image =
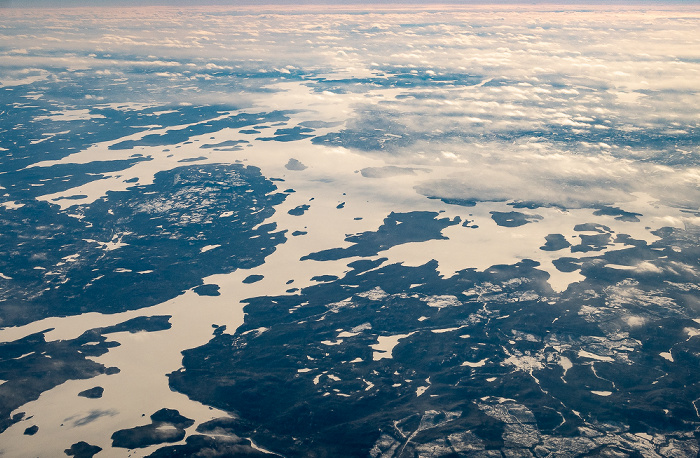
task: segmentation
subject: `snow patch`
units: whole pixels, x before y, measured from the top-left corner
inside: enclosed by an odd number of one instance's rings
[[[488,357],[483,359],[477,362],[472,362],[466,361],[461,364],[462,367],[473,367],[471,368],[478,367],[483,367],[486,363],[488,361]]]
[[[613,362],[614,358],[606,356],[602,356],[598,355],[582,350],[578,351],[578,356],[581,358],[595,359],[596,360],[608,362]]]
[[[665,352],[659,353],[659,356],[671,362],[674,362],[674,359],[670,351],[669,352]]]
[[[212,250],[221,246],[222,245],[219,244],[215,245],[207,245],[203,247],[200,249],[200,253],[204,253],[208,251]]]
[[[389,359],[393,357],[392,354],[394,347],[398,344],[399,340],[406,338],[415,333],[415,331],[407,334],[394,335],[390,336],[377,336],[378,343],[369,346],[374,350],[373,356],[373,360],[376,361],[383,359]]]

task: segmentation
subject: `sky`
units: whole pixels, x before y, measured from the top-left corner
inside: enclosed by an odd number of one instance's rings
[[[428,5],[451,4],[465,5],[474,4],[564,4],[570,5],[593,4],[607,5],[611,4],[650,5],[667,5],[671,4],[688,5],[700,5],[700,0],[615,0],[611,1],[601,0],[579,0],[575,1],[567,0],[415,0],[145,0],[6,0],[0,0],[0,8],[6,7],[23,8],[46,7],[77,7],[86,6],[111,7],[155,5],[172,6],[205,5],[290,5],[324,4],[335,5],[350,5],[365,4],[370,5],[385,4]]]

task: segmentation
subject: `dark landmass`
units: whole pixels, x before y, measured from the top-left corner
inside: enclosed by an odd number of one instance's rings
[[[245,144],[249,144],[249,142],[245,140],[229,140],[214,144],[204,144],[200,146],[200,148],[207,149],[213,149],[216,151],[238,151],[243,149],[241,145]],[[252,131],[255,133],[260,133],[257,131]],[[245,133],[244,130],[240,132]]]
[[[262,137],[255,139],[262,141],[272,141],[287,142],[301,140],[306,138],[315,137],[311,132],[314,132],[314,129],[300,126],[296,126],[292,128],[283,128],[277,129],[272,137]]]
[[[550,234],[545,237],[546,243],[542,246],[539,248],[544,251],[556,251],[570,247],[571,245],[562,234]]]
[[[79,395],[77,396],[93,399],[101,398],[103,394],[105,388],[97,386],[83,391],[77,394]]]
[[[311,206],[307,204],[303,204],[289,210],[287,213],[293,216],[302,216],[310,207]]]
[[[543,219],[540,215],[532,215],[513,211],[509,212],[502,212],[492,211],[491,214],[493,219],[499,227],[517,227]]]
[[[292,232],[292,236],[300,236],[305,235],[309,232],[305,231],[297,231],[299,230]]]
[[[123,137],[146,131],[154,122],[163,125],[177,125],[203,122],[239,108],[229,105],[187,106],[174,105],[147,108],[137,111],[106,107],[96,107],[93,101],[83,96],[93,93],[102,93],[105,87],[103,79],[99,77],[83,77],[73,89],[67,88],[64,81],[51,82],[48,87],[41,83],[27,85],[18,90],[14,88],[1,88],[0,108],[5,114],[1,120],[4,131],[0,139],[0,147],[13,153],[0,155],[0,169],[7,172],[18,171],[30,174],[45,174],[44,178],[61,178],[54,181],[64,181],[65,190],[79,185],[83,174],[56,174],[48,170],[84,170],[95,173],[101,171],[93,168],[100,163],[80,164],[58,164],[48,168],[25,168],[31,164],[46,160],[58,160],[101,142],[113,141]],[[63,101],[72,92],[72,102],[89,111],[92,119],[58,120],[37,118],[37,114],[63,109]],[[9,174],[0,178],[0,183],[7,188],[12,182],[25,186],[33,182],[29,180],[16,180]],[[31,90],[39,90],[46,96],[30,102],[31,107],[22,108],[28,103],[24,95]],[[44,189],[35,189],[34,193],[44,193]],[[94,176],[85,181],[93,181]],[[125,166],[113,170],[122,170]],[[115,164],[119,161],[108,161]]]
[[[315,276],[310,279],[313,281],[323,282],[334,281],[338,279],[338,277],[334,275],[333,275],[321,275],[319,276]]]
[[[378,112],[369,111],[362,114],[362,118],[351,121],[349,127],[338,132],[332,132],[322,136],[318,136],[312,139],[312,143],[333,146],[337,146],[369,152],[386,150],[391,151],[401,147],[408,146],[415,142],[415,138],[408,134],[407,129],[399,123],[391,116],[380,116]]]
[[[158,173],[152,185],[132,187],[125,191],[114,192],[88,206],[79,205],[62,212],[54,206],[35,200],[16,210],[0,209],[0,272],[12,272],[11,279],[0,278],[0,326],[20,325],[49,316],[71,315],[93,311],[112,313],[150,306],[165,301],[201,284],[204,277],[259,265],[276,245],[286,240],[284,232],[275,232],[275,224],[263,224],[274,212],[274,206],[282,202],[287,194],[277,193],[275,185],[260,175],[259,169],[236,164],[188,166]],[[127,245],[109,250],[105,245],[119,241]],[[205,245],[222,245],[215,250],[199,252]],[[228,218],[217,217],[223,212],[231,212]],[[68,214],[81,214],[80,220]]]
[[[521,209],[521,208],[534,209],[541,208],[546,206],[541,203],[532,201],[514,201],[516,202],[512,202],[508,203],[508,205],[514,207],[512,208]]]
[[[142,316],[131,319],[117,325],[101,328],[95,328],[87,333],[95,333],[104,334],[120,332],[127,332],[134,333],[146,331],[147,332],[152,332],[166,330],[171,328],[170,320],[171,316],[167,315],[159,315],[155,316]]]
[[[103,449],[98,446],[91,445],[84,441],[80,441],[80,442],[73,444],[70,448],[65,450],[64,453],[69,456],[73,456],[76,458],[91,458]]]
[[[149,161],[151,158],[137,157],[123,160],[97,161],[84,164],[57,164],[47,167],[33,167],[14,171],[8,170],[0,176],[0,183],[13,200],[28,204],[39,194],[44,194],[62,192],[104,177],[114,172],[129,168],[140,162]],[[77,195],[71,197],[77,199]],[[42,186],[31,186],[40,184]]]
[[[452,198],[432,196],[428,196],[429,199],[434,199],[439,200],[447,204],[468,207],[473,207],[477,204],[477,200],[470,199],[466,199]]]
[[[184,352],[184,369],[170,374],[171,387],[193,398],[233,413],[227,429],[239,437],[249,437],[267,449],[288,456],[444,456],[596,456],[642,456],[651,452],[668,457],[695,457],[700,449],[696,435],[700,422],[693,404],[700,395],[700,354],[697,343],[700,325],[694,321],[699,309],[695,295],[700,265],[699,228],[689,227],[685,230],[665,228],[654,233],[662,239],[647,246],[641,244],[569,262],[586,278],[561,293],[554,293],[534,261],[495,266],[480,272],[468,268],[447,279],[439,276],[434,262],[418,267],[383,265],[384,260],[352,262],[344,278],[303,288],[298,294],[248,299],[245,323],[232,335],[221,334],[204,346]],[[389,354],[374,347],[385,336],[401,336]],[[608,264],[631,266],[624,270],[609,268]],[[682,271],[671,268],[681,264],[694,267]],[[268,328],[264,333],[245,333],[261,327]],[[654,267],[635,269],[641,262]]]
[[[626,234],[617,234],[614,240],[615,243],[621,243],[626,245],[637,246],[642,247],[647,246],[647,242],[645,240],[641,240],[635,239],[630,236]]]
[[[601,251],[607,248],[610,243],[611,239],[611,234],[607,234],[585,235],[581,234],[579,237],[581,241],[578,245],[571,246],[571,252],[580,252]]]
[[[113,441],[112,446],[131,449],[136,448],[141,448],[156,444],[168,442],[177,442],[185,438],[185,429],[195,423],[194,420],[189,419],[179,414],[177,410],[163,408],[151,415],[151,424],[117,431],[111,437]]]
[[[353,270],[342,279],[303,289],[300,295],[252,299],[245,311],[251,319],[233,336],[220,336],[205,346],[185,353],[184,365],[188,370],[171,374],[171,385],[180,390],[187,385],[187,395],[224,405],[264,431],[251,436],[257,443],[288,456],[305,456],[316,453],[332,456],[359,456],[367,453],[379,436],[379,425],[412,409],[402,405],[415,397],[415,391],[430,373],[443,365],[446,369],[464,361],[450,358],[451,364],[430,362],[445,359],[445,351],[455,352],[471,360],[488,353],[490,349],[469,350],[476,340],[458,339],[459,335],[479,329],[480,324],[451,334],[457,347],[452,348],[434,337],[432,329],[454,325],[455,321],[464,311],[454,304],[446,308],[430,307],[428,298],[435,294],[446,295],[455,293],[466,286],[460,281],[453,284],[440,280],[433,263],[415,269],[393,264],[376,270],[377,262],[362,261],[350,264]],[[421,334],[402,340],[394,351],[394,359],[373,361],[371,345],[377,343],[377,336],[415,331],[418,326]],[[513,276],[535,278],[536,288],[547,290],[546,275],[533,269],[535,262],[514,267],[502,266],[494,269],[504,282]],[[209,370],[196,361],[205,354],[225,365],[235,362],[239,376],[222,379],[223,373]],[[339,329],[351,330],[358,327],[367,329],[338,345],[328,346],[321,342],[335,340]],[[262,323],[270,324],[272,320],[277,324],[260,336],[238,335]],[[340,382],[322,375],[318,385],[313,383],[314,376],[324,372],[341,377]],[[312,373],[300,375],[297,370],[306,367],[307,356],[314,358],[307,366],[314,368]],[[420,297],[407,297],[405,293],[411,284],[425,285],[413,289]],[[203,371],[196,387],[186,382],[192,374],[198,374]],[[402,382],[401,388],[391,388],[403,377],[413,379],[411,383]],[[416,319],[422,315],[432,317],[422,325]],[[430,403],[430,397],[417,399],[418,404]],[[216,389],[208,383],[215,378],[220,381]],[[363,379],[372,383],[375,388],[365,391],[368,386]],[[286,434],[298,437],[296,445]],[[244,354],[251,358],[246,362],[239,360]],[[536,303],[542,299],[534,295],[530,300]],[[350,396],[341,398],[333,389]],[[246,436],[254,431],[243,430],[239,433]],[[473,312],[481,306],[474,300]],[[228,348],[228,357],[223,354],[223,347]],[[348,363],[357,358],[363,359],[358,363]],[[349,296],[352,301],[342,304]]]
[[[137,140],[127,140],[110,145],[108,149],[115,150],[131,149],[140,146],[167,146],[185,142],[194,137],[209,133],[219,132],[223,129],[230,128],[237,128],[254,125],[263,120],[270,122],[277,120],[288,120],[289,118],[282,112],[271,112],[269,113],[263,113],[249,114],[243,113],[219,119],[209,119],[204,122],[192,125],[179,129],[172,129],[168,130],[163,134],[148,134]]]
[[[241,282],[248,284],[254,283],[262,280],[264,277],[263,275],[253,274],[248,276]]]
[[[318,260],[334,260],[358,256],[371,256],[395,246],[412,242],[446,239],[441,233],[444,228],[461,223],[461,219],[457,216],[452,221],[448,218],[437,218],[439,214],[435,212],[416,211],[407,213],[390,213],[375,233],[370,231],[346,237],[345,240],[354,244],[347,248],[335,248],[309,254],[301,258],[303,260],[307,259]]]
[[[581,261],[577,258],[567,257],[563,257],[552,261],[555,268],[561,272],[569,273],[580,269],[584,261]]]
[[[192,290],[196,293],[201,296],[221,296],[219,291],[220,287],[215,284],[205,284],[197,287]]]
[[[209,457],[267,457],[282,456],[275,454],[270,454],[254,449],[251,445],[250,440],[237,437],[233,434],[222,436],[221,430],[217,430],[216,436],[198,435],[191,435],[186,438],[186,444],[164,447],[147,456],[153,458],[192,457],[196,456]]]
[[[618,220],[628,222],[638,222],[640,221],[638,217],[643,215],[639,213],[628,212],[616,207],[602,206],[592,214],[598,216],[604,215],[611,216],[615,216],[615,219]]]
[[[572,252],[581,252],[600,251],[606,249],[610,242],[611,237],[610,234],[599,234],[597,235],[580,235],[581,241],[579,245],[572,246],[571,249]]]
[[[574,226],[574,230],[580,232],[597,232],[602,234],[606,233],[610,233],[611,231],[609,227],[601,224],[595,223],[584,223],[582,224],[578,224]]]
[[[34,425],[33,426],[26,428],[23,434],[26,435],[32,436],[36,434],[37,433],[39,429],[38,426]]]
[[[202,161],[202,160],[206,160],[208,158],[205,156],[198,156],[200,157],[186,158],[182,159],[177,162],[182,163],[186,163]]]

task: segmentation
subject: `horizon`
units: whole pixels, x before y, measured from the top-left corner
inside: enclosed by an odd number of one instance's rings
[[[700,6],[700,0],[616,0],[612,2],[601,0],[572,1],[560,0],[470,0],[466,1],[446,0],[423,1],[419,0],[377,0],[370,2],[363,0],[267,0],[260,1],[250,0],[197,0],[193,1],[179,0],[153,0],[145,2],[136,0],[0,0],[0,8],[67,8],[86,7],[93,8],[150,7],[154,6],[163,7],[260,7],[278,6],[289,7],[323,6],[336,7],[365,7],[369,8],[384,7],[448,7],[511,6],[530,6],[585,7],[600,6],[609,7],[614,6],[637,7],[670,6]]]

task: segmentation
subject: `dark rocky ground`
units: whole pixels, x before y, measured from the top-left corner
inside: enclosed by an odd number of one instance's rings
[[[634,456],[697,456],[699,419],[694,404],[700,396],[699,332],[696,269],[698,265],[697,228],[658,230],[661,240],[651,245],[617,234],[629,247],[609,252],[597,250],[600,241],[581,237],[581,246],[591,253],[576,265],[586,279],[557,294],[546,283],[548,276],[532,261],[491,267],[483,272],[465,270],[450,278],[440,278],[433,262],[419,267],[388,265],[383,261],[355,261],[344,277],[305,288],[297,294],[251,298],[246,307],[246,322],[234,335],[220,334],[205,346],[184,352],[183,369],[170,375],[172,387],[194,399],[233,412],[225,428],[236,437],[249,437],[267,449],[288,456],[503,456]],[[383,336],[403,335],[390,355],[373,348]],[[606,226],[590,224],[576,229],[612,237]],[[648,262],[659,269],[621,270],[606,265],[633,266]],[[559,245],[563,257],[578,248]],[[215,450],[203,438],[200,447]],[[659,355],[669,351],[673,361]]]

